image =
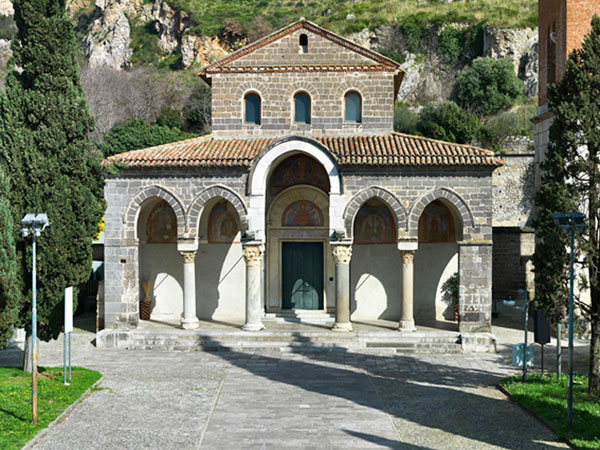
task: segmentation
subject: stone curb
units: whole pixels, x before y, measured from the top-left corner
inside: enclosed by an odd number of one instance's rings
[[[558,432],[556,428],[548,422],[535,412],[514,398],[512,394],[505,388],[499,384],[496,384],[496,388],[508,397],[510,401],[519,407],[527,413],[533,417],[539,422],[551,431],[558,437]],[[559,438],[563,441],[571,448],[575,450],[579,449],[570,439],[562,437],[564,438]]]
[[[28,450],[32,448],[36,444],[39,439],[43,438],[46,434],[60,423],[84,400],[89,396],[93,388],[99,386],[104,379],[103,374],[100,379],[96,382],[87,390],[72,404],[68,407],[54,420],[45,428],[39,431],[37,435],[35,436],[22,447],[22,450]]]

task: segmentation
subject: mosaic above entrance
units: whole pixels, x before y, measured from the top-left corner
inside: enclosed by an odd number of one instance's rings
[[[433,243],[454,242],[456,239],[454,220],[450,211],[441,201],[435,200],[426,207],[419,220],[418,231],[418,236],[419,242],[426,243]]]
[[[287,207],[283,213],[282,218],[282,226],[324,226],[324,217],[320,208],[313,202],[306,200],[300,200],[294,202]]]
[[[295,155],[284,160],[274,171],[271,179],[272,193],[274,196],[288,187],[299,184],[311,185],[317,187],[325,192],[329,192],[330,188],[329,178],[326,172],[319,162],[310,157],[302,155]]]

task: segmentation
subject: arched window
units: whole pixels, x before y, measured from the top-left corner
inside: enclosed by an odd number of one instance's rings
[[[252,124],[259,125],[261,120],[261,100],[259,95],[255,93],[248,93],[244,98],[244,122],[247,124]]]
[[[301,53],[307,53],[308,51],[308,36],[305,34],[301,34],[299,37],[300,54]]]
[[[456,237],[455,224],[453,216],[447,206],[441,200],[434,200],[424,210],[419,220],[418,229],[419,243],[433,243],[456,242]]]
[[[175,243],[177,239],[177,220],[175,214],[170,206],[166,201],[161,199],[157,203],[152,209],[147,219],[146,226],[146,242],[154,244],[157,243]]]
[[[208,242],[217,244],[233,242],[238,232],[238,227],[235,216],[226,200],[224,200],[217,203],[212,209],[209,216],[208,231]]]
[[[352,91],[345,94],[344,100],[345,104],[345,121],[350,122],[360,123],[362,120],[362,103],[360,94],[354,91]]]
[[[311,124],[311,111],[310,98],[307,93],[301,92],[294,96],[294,123]]]
[[[373,198],[364,203],[359,210],[355,219],[354,228],[355,244],[387,244],[394,243],[396,239],[394,221],[388,207],[380,200]]]

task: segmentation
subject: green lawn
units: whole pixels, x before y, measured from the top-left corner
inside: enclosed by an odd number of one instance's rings
[[[510,392],[515,399],[532,410],[556,428],[560,437],[568,437],[580,449],[600,449],[600,396],[592,396],[587,391],[587,377],[575,376],[575,381],[582,384],[574,384],[573,425],[573,431],[569,434],[566,427],[567,415],[567,378],[565,374],[559,381],[556,376],[544,377],[534,375],[529,377],[527,383],[521,383],[520,377],[513,377],[503,380],[500,384]]]
[[[19,369],[0,367],[0,448],[4,450],[13,449],[19,449],[50,423],[69,406],[73,403],[101,377],[100,373],[90,370],[76,367],[72,369],[72,379],[70,387],[63,385],[63,368],[39,368],[38,383],[38,425],[34,426],[31,422],[31,375]]]

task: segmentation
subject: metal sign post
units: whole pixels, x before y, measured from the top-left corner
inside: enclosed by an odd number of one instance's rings
[[[557,361],[556,365],[557,379],[560,379],[562,371],[562,345],[561,347],[562,338],[561,327],[560,318],[557,324]]]
[[[71,379],[71,335],[73,328],[73,287],[68,287],[65,289],[64,304],[64,340],[63,349],[64,353],[63,362],[64,367],[63,371],[64,385],[70,385],[67,381],[67,338],[68,340],[68,377],[70,383]]]
[[[552,216],[555,223],[559,228],[566,233],[570,233],[570,281],[569,304],[569,332],[568,336],[569,354],[568,394],[568,409],[567,428],[571,431],[573,420],[573,367],[574,363],[573,358],[573,343],[574,325],[573,321],[574,299],[574,256],[575,232],[583,233],[586,228],[585,221],[586,215],[579,212],[572,212],[570,213],[554,213]]]
[[[524,316],[524,339],[523,370],[522,381],[525,382],[527,381],[527,361],[528,353],[527,355],[528,347],[528,330],[529,308],[529,303],[528,292],[526,288],[525,290]]]
[[[21,223],[22,227],[21,232],[23,238],[27,238],[31,234],[33,238],[32,245],[32,342],[31,346],[32,360],[32,423],[37,426],[37,301],[37,292],[36,279],[37,275],[36,268],[37,244],[36,238],[40,236],[42,231],[49,225],[49,221],[47,215],[43,213],[36,215],[32,213],[28,213],[22,218]]]

